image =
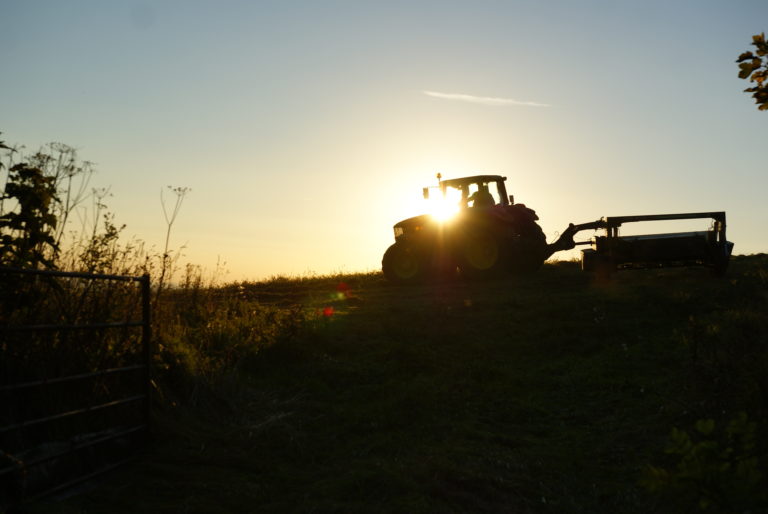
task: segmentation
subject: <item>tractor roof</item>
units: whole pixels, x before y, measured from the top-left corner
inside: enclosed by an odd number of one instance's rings
[[[449,187],[453,187],[460,188],[466,185],[476,183],[485,183],[499,181],[505,181],[506,177],[495,175],[478,175],[453,179],[442,180],[440,184]]]

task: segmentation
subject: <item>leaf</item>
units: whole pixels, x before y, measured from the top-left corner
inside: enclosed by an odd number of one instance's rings
[[[748,59],[752,59],[754,58],[754,54],[752,52],[748,51],[741,54],[736,61],[738,63],[742,62]]]
[[[744,62],[739,65],[740,71],[738,75],[739,78],[744,79],[748,78],[752,72],[754,68],[752,62]]]
[[[715,425],[715,421],[712,419],[701,419],[696,422],[695,427],[697,431],[703,435],[710,435],[714,431]]]
[[[744,62],[739,64],[739,69],[741,70],[739,74],[739,78],[745,79],[746,78],[751,74],[753,69],[751,61],[749,62]]]

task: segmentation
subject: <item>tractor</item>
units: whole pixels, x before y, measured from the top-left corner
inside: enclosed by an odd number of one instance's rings
[[[535,272],[554,252],[571,249],[578,245],[590,245],[594,247],[582,251],[582,269],[607,276],[616,270],[676,266],[702,265],[712,268],[716,275],[724,275],[734,244],[725,238],[725,211],[714,212],[608,217],[592,222],[568,226],[554,243],[548,245],[535,211],[522,204],[516,204],[505,188],[506,177],[495,175],[481,175],[445,180],[438,174],[438,193],[433,202],[434,212],[406,219],[394,225],[395,242],[385,252],[382,261],[383,274],[388,281],[401,284],[416,283],[426,279],[454,276],[457,270],[465,278],[484,278],[497,276],[505,272],[521,274]],[[713,220],[711,230],[635,236],[619,236],[619,227],[626,223],[654,221],[686,220],[708,218]],[[606,229],[606,235],[596,237],[589,241],[574,242],[574,235],[580,231]],[[423,188],[423,197],[430,201],[430,188]]]
[[[536,271],[553,252],[541,228],[537,223],[538,217],[534,211],[523,204],[515,204],[513,196],[507,194],[505,187],[506,177],[495,175],[481,175],[444,180],[438,175],[436,214],[426,214],[406,219],[394,225],[395,242],[386,251],[382,260],[382,267],[385,278],[396,283],[415,283],[425,279],[451,275],[458,269],[463,277],[480,278],[495,276],[505,272],[523,273]],[[430,188],[423,188],[423,197],[430,201]],[[451,211],[452,216],[446,218],[440,215]]]

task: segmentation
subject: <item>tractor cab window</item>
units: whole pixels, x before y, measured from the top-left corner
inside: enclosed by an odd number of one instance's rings
[[[456,209],[467,208],[467,199],[469,195],[466,185],[462,186],[444,187],[444,195],[442,201]]]
[[[445,195],[445,202],[455,208],[458,208],[466,205],[466,199],[467,198],[463,197],[462,190],[458,188],[448,187],[450,188],[446,188]]]
[[[490,182],[492,183],[469,184],[467,192],[467,205],[471,207],[488,207],[501,203],[498,187],[496,182]]]

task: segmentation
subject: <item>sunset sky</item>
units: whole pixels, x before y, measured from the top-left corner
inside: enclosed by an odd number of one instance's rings
[[[751,35],[768,31],[767,1],[419,1],[175,1],[139,2],[0,0],[0,128],[4,141],[33,149],[46,142],[61,141],[77,148],[81,157],[97,163],[93,186],[112,188],[109,205],[129,234],[162,248],[165,227],[159,193],[167,185],[191,187],[172,234],[171,247],[186,245],[187,260],[213,269],[218,257],[227,262],[229,280],[265,278],[274,275],[378,270],[383,252],[393,240],[392,224],[420,211],[421,187],[435,184],[437,171],[447,178],[479,173],[504,175],[515,199],[535,208],[550,243],[571,222],[593,221],[601,216],[726,210],[735,253],[768,252],[768,112],[758,112],[734,61],[750,47]]]

